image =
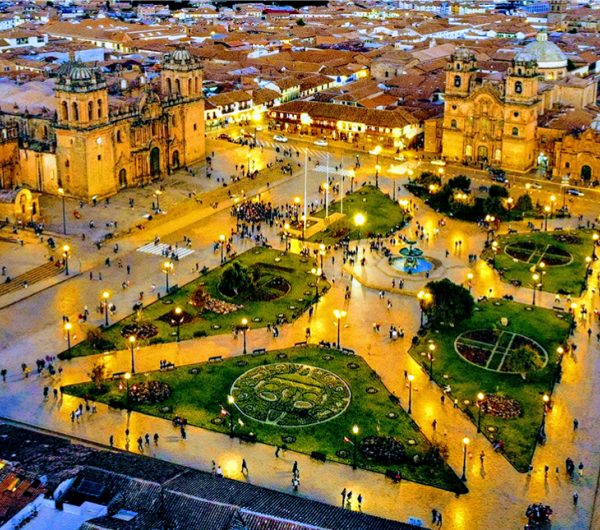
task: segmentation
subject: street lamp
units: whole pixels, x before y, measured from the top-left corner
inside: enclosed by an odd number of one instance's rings
[[[553,194],[550,198],[551,204],[551,216],[553,216],[553,213],[555,205],[556,198]]]
[[[64,327],[65,330],[67,334],[68,350],[68,356],[70,359],[71,353],[71,334],[72,324],[69,322],[67,322]]]
[[[63,234],[66,235],[66,214],[65,197],[65,193],[63,188],[59,188],[58,191],[62,198],[62,204],[63,224]]]
[[[105,320],[105,327],[108,327],[109,323],[108,314],[109,307],[108,302],[110,296],[109,292],[105,291],[106,292],[103,292],[102,296],[104,300]]]
[[[326,248],[324,244],[320,244],[319,249],[320,260],[321,266],[321,268],[324,272],[324,262],[323,264],[325,253],[326,255]]]
[[[221,263],[225,262],[224,261],[224,249],[225,235],[220,235],[219,237],[221,253]]]
[[[480,392],[477,396],[478,402],[478,424],[477,433],[481,433],[481,411],[483,403],[484,398],[485,398],[484,394]]]
[[[180,342],[180,324],[182,319],[181,316],[182,310],[179,306],[175,309],[177,328],[177,342]]]
[[[473,274],[471,273],[470,272],[467,276],[468,280],[468,284],[469,292],[473,291],[472,290],[472,286]]]
[[[355,215],[354,220],[355,224],[358,226],[358,239],[360,242],[360,230],[366,220],[365,216],[360,213]]]
[[[299,218],[299,214],[301,203],[301,198],[299,197],[295,197],[294,200],[295,205],[296,203],[295,212],[295,222],[297,223]]]
[[[549,230],[548,229],[548,216],[550,213],[551,209],[549,206],[545,206],[544,210],[545,222],[545,231]]]
[[[65,275],[69,275],[69,269],[68,265],[69,253],[70,248],[68,245],[64,245],[63,248],[63,255],[65,262]]]
[[[352,193],[353,191],[353,187],[355,175],[355,171],[352,169],[350,170],[349,171],[349,176],[351,184],[351,188],[350,192]]]
[[[589,255],[586,259],[587,266],[586,271],[587,269],[588,273],[591,268],[592,259]]]
[[[165,273],[166,279],[166,293],[168,296],[169,292],[169,275],[172,271],[174,267],[173,263],[169,261],[168,261],[163,264],[163,272]]]
[[[429,374],[430,382],[432,379],[432,375],[433,363],[434,359],[433,354],[436,348],[435,344],[431,343],[429,346],[430,351],[428,355],[428,358],[430,362],[430,367]]]
[[[374,152],[376,155],[376,167],[375,165],[376,171],[376,176],[375,174],[376,180],[376,186],[378,189],[378,179],[380,166],[379,165],[379,156],[382,149],[381,146],[376,146],[374,150]]]
[[[155,196],[157,201],[156,207],[157,211],[160,211],[160,196],[162,193],[163,192],[159,189],[157,189],[154,193]]]
[[[289,249],[289,239],[290,235],[289,233],[290,225],[286,223],[284,226],[284,233],[285,247],[285,251],[286,253]]]
[[[345,311],[336,309],[335,311],[334,309],[334,314],[337,319],[337,346],[338,350],[341,350],[341,318],[345,317],[347,313]]]
[[[326,207],[326,220],[328,217],[328,195],[329,185],[327,182],[322,185],[322,187],[326,193],[326,199],[325,203]]]
[[[357,436],[359,431],[359,427],[355,424],[352,429],[352,430],[354,437],[354,454],[353,469],[356,470],[357,468]]]
[[[230,395],[228,395],[228,402],[230,406],[230,437],[233,438],[234,436],[234,425],[233,416],[235,400],[234,396]]]
[[[129,380],[131,376],[130,372],[125,374],[126,386],[126,408],[128,412],[130,409],[130,400],[129,381]]]
[[[546,439],[546,421],[547,407],[550,397],[546,394],[545,393],[542,399],[543,403],[543,418],[539,436],[541,441],[545,441]]]
[[[419,300],[420,309],[421,309],[420,323],[420,327],[423,328],[424,324],[424,314],[425,308],[428,302],[431,298],[431,294],[424,291],[420,291],[417,296]]]
[[[129,340],[130,344],[131,356],[131,373],[135,375],[135,363],[134,348],[136,340],[136,338],[134,335],[130,335]]]
[[[305,237],[306,218],[306,215],[303,214],[301,217],[302,225],[302,230],[301,237],[303,241]]]
[[[495,269],[496,265],[496,256],[498,252],[498,243],[497,241],[493,241],[492,243],[493,257],[493,266]]]
[[[414,376],[411,374],[412,375],[408,375],[409,387],[409,397],[408,414],[412,414],[412,381],[414,380]]]
[[[248,320],[245,318],[243,318],[242,321],[243,342],[243,354],[246,355],[247,353],[247,342],[246,340],[248,328]]]
[[[322,274],[322,269],[320,268],[312,268],[311,273],[316,276],[315,283],[315,300],[318,301],[319,297],[319,289],[318,289],[320,278]]]
[[[536,272],[532,277],[534,281],[533,286],[533,298],[532,305],[536,305],[536,290],[538,282],[539,276]]]
[[[467,457],[467,449],[469,442],[469,438],[464,437],[463,442],[463,473],[461,479],[463,481],[467,481],[466,471]]]
[[[401,207],[402,217],[402,225],[404,225],[406,212],[407,207],[409,203],[410,202],[406,199],[401,199],[403,200],[399,200],[399,203],[402,208]]]
[[[508,215],[508,219],[509,223],[511,219],[511,212],[513,203],[513,199],[514,198],[510,197],[507,199]]]

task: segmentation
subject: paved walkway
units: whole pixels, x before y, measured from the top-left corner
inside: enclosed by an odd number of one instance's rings
[[[563,380],[554,393],[555,406],[548,418],[548,443],[536,451],[532,476],[518,474],[501,455],[495,453],[463,413],[440,403],[440,392],[407,354],[409,338],[392,342],[386,333],[374,334],[370,328],[375,317],[385,330],[392,323],[404,328],[410,338],[418,328],[419,311],[416,299],[398,294],[389,294],[394,306],[390,311],[376,292],[341,274],[341,255],[337,254],[335,270],[326,262],[325,271],[336,280],[334,287],[319,303],[310,323],[305,314],[296,325],[283,327],[280,339],[274,339],[264,330],[254,330],[248,335],[249,347],[281,348],[303,339],[304,329],[310,325],[314,341],[335,339],[333,309],[344,308],[348,313],[347,326],[342,331],[342,345],[357,350],[382,377],[384,383],[406,402],[408,393],[402,376],[404,369],[415,374],[413,416],[428,437],[432,436],[431,422],[438,419],[438,436],[446,436],[450,451],[450,465],[460,474],[462,464],[461,439],[467,435],[472,441],[468,470],[470,494],[458,497],[446,492],[406,482],[395,486],[382,476],[336,464],[316,462],[291,452],[277,460],[272,447],[261,445],[246,445],[222,435],[191,427],[185,443],[167,421],[99,406],[97,414],[72,424],[70,414],[80,401],[66,396],[61,401],[43,400],[42,390],[45,385],[58,386],[86,380],[91,367],[101,356],[110,371],[126,371],[131,360],[127,351],[63,362],[65,370],[62,380],[45,378],[21,379],[19,364],[24,360],[32,364],[37,357],[64,350],[64,340],[60,328],[60,314],[76,315],[86,301],[92,310],[101,289],[111,285],[117,305],[126,309],[153,280],[160,286],[159,258],[133,252],[142,242],[135,238],[127,241],[122,257],[134,267],[132,291],[122,291],[117,287],[127,275],[121,268],[104,268],[105,277],[102,283],[81,277],[44,292],[8,310],[0,310],[0,364],[10,370],[7,384],[0,384],[0,416],[104,444],[113,432],[118,446],[125,447],[124,431],[129,426],[134,441],[141,434],[158,432],[161,436],[161,446],[149,449],[153,456],[207,470],[214,458],[229,476],[245,481],[240,472],[241,458],[247,458],[252,483],[291,491],[291,464],[297,459],[302,472],[301,495],[338,505],[343,487],[363,495],[365,512],[405,521],[412,515],[428,521],[431,507],[443,511],[445,528],[457,529],[520,528],[525,522],[523,514],[528,503],[541,501],[552,505],[556,514],[553,528],[592,529],[590,518],[600,463],[596,441],[600,425],[595,413],[600,404],[595,388],[600,384],[597,362],[597,344],[579,331],[575,338],[579,346],[576,356],[565,359]],[[168,358],[178,365],[206,360],[210,356],[239,354],[240,343],[226,335],[141,349],[136,355],[138,371],[157,369],[160,359]],[[179,261],[176,280],[182,284],[194,275],[191,270],[195,261],[215,267],[220,258],[210,248],[218,233],[231,226],[232,218],[225,211],[191,226],[161,226],[161,237],[180,242],[184,233],[197,242],[198,256]],[[426,254],[445,252],[442,242],[452,251],[455,240],[463,240],[462,249],[448,261],[462,268],[468,267],[466,255],[480,251],[486,234],[475,231],[473,225],[449,220],[438,240],[422,244]],[[502,284],[488,266],[479,261],[472,265],[474,295],[513,293],[518,299],[529,303],[529,291]],[[569,480],[563,470],[566,456],[586,464],[585,476]],[[271,192],[272,201],[287,200],[299,186],[297,180]],[[417,216],[427,230],[436,226],[439,216],[422,205]],[[553,296],[543,292],[539,305],[552,306]],[[592,311],[598,302],[589,292],[583,299]],[[352,287],[352,300],[344,300],[343,293],[347,281]],[[571,496],[576,490],[580,496],[579,508],[572,508]],[[580,431],[571,430],[574,416],[580,420]],[[548,463],[552,472],[546,481],[542,467]],[[486,454],[484,468],[477,457],[482,449]],[[139,267],[148,272],[140,282]],[[272,241],[278,240],[274,229],[269,236]],[[249,243],[238,244],[240,252]],[[554,468],[561,467],[557,478]]]

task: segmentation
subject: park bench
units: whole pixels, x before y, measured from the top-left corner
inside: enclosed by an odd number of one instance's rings
[[[252,356],[265,355],[266,355],[266,349],[264,348],[260,348],[258,349],[254,349],[252,353]]]
[[[239,434],[238,437],[241,441],[252,443],[256,443],[256,434],[252,433],[248,433],[250,434]]]
[[[308,342],[306,341],[302,341],[304,342],[298,342],[294,344],[294,347],[304,347],[308,346]]]
[[[327,457],[328,456],[324,453],[316,451],[312,451],[314,452],[311,452],[311,458],[324,462],[326,461]]]
[[[122,378],[125,376],[126,372],[122,371],[124,372],[117,372],[113,373],[111,378],[114,380]]]
[[[565,229],[562,227],[556,227],[555,226],[554,231],[562,231]]]
[[[542,230],[539,228],[532,228],[531,231],[534,232],[539,232]]]
[[[214,356],[209,358],[208,363],[212,363],[221,362],[223,361],[223,357],[220,355],[218,356]]]
[[[563,307],[559,306],[553,306],[553,309],[557,311],[564,312],[565,309]]]
[[[177,369],[176,365],[173,363],[168,363],[163,367],[162,371],[173,371]]]
[[[347,348],[342,348],[341,352],[347,355],[355,355],[355,351],[351,349]]]

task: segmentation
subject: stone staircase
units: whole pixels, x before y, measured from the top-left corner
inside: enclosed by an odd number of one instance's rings
[[[9,283],[0,283],[0,296],[4,295],[23,289],[26,281],[28,286],[41,281],[52,277],[60,273],[64,273],[65,266],[56,264],[59,262],[47,262],[45,264],[30,270],[23,274],[13,278]]]

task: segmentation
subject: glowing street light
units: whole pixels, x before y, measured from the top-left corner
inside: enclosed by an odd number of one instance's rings
[[[375,174],[376,180],[376,188],[378,188],[378,180],[380,167],[379,164],[379,156],[382,150],[381,146],[377,146],[376,148],[375,146],[374,152],[377,156],[375,170],[376,168],[376,176]]]
[[[254,132],[254,142],[256,145],[257,141],[257,135],[258,125],[261,119],[261,114],[257,111],[255,111],[252,116],[255,125]]]
[[[426,306],[429,302],[431,299],[431,294],[427,292],[423,291],[420,291],[417,296],[418,298],[421,311],[420,323],[420,327],[423,328],[424,322],[424,311]]]
[[[125,374],[126,386],[126,408],[128,412],[130,409],[130,400],[129,381],[131,377],[131,376],[130,372]]]
[[[166,293],[168,296],[169,292],[169,275],[172,274],[172,273],[174,266],[173,262],[168,261],[163,264],[163,271],[165,275],[166,279]]]
[[[234,438],[234,420],[233,416],[235,400],[234,396],[230,395],[228,395],[228,400],[230,411],[230,438]]]
[[[312,268],[311,273],[316,276],[315,283],[315,301],[318,301],[319,297],[319,282],[322,275],[322,269],[320,268]]]
[[[135,375],[135,363],[134,348],[136,340],[136,338],[134,335],[130,335],[129,339],[131,351],[131,373]]]
[[[184,318],[180,315],[182,314],[182,309],[178,306],[175,310],[177,329],[177,342],[180,342],[180,325],[183,319]]]
[[[430,367],[429,374],[430,382],[433,378],[432,377],[433,363],[434,359],[433,355],[436,348],[435,344],[431,343],[429,347],[430,352],[428,354],[428,358],[430,362]]]
[[[324,244],[320,244],[319,247],[319,252],[320,258],[321,268],[324,272],[324,257],[326,253],[326,248]]]
[[[109,306],[108,301],[110,297],[110,293],[108,291],[104,291],[102,295],[104,307],[105,315],[105,327],[108,327],[109,323],[108,314]]]
[[[64,327],[65,330],[67,334],[68,350],[68,356],[70,359],[71,353],[71,334],[72,324],[69,322],[67,322]]]
[[[467,454],[467,449],[469,442],[469,438],[464,437],[463,442],[463,473],[461,479],[461,480],[466,482],[467,480],[466,472]]]
[[[414,377],[411,373],[409,376],[408,374],[409,388],[409,399],[408,412],[409,416],[412,412],[412,383],[414,379]]]
[[[68,260],[70,256],[69,253],[70,248],[69,245],[64,245],[62,249],[63,250],[63,254],[65,265],[65,275],[69,275],[69,271]]]
[[[357,436],[359,432],[359,427],[355,424],[352,429],[354,441],[354,450],[353,469],[356,470],[357,468]]]
[[[246,355],[247,353],[247,341],[246,336],[247,338],[248,325],[248,321],[245,317],[242,320],[242,325],[241,329],[243,334],[243,354]]]
[[[477,400],[478,410],[478,424],[477,433],[481,433],[481,412],[484,398],[485,398],[484,394],[480,392],[477,396],[478,402]]]
[[[221,253],[221,263],[225,262],[224,261],[224,251],[225,235],[220,235],[219,238],[219,242]]]
[[[359,213],[355,215],[354,220],[355,223],[358,227],[358,239],[360,242],[360,231],[366,220],[365,216],[363,214]]]
[[[545,231],[549,230],[548,229],[548,217],[551,211],[551,210],[550,206],[546,206],[544,207],[545,225]]]
[[[472,273],[470,273],[467,275],[468,281],[468,287],[470,293],[472,290],[472,283],[473,277],[474,277]]]
[[[334,314],[337,319],[337,346],[338,350],[341,350],[341,318],[345,317],[347,313],[345,311],[336,309],[335,311],[334,309]]]
[[[156,191],[155,189],[154,195],[156,198],[157,202],[156,207],[157,211],[160,211],[160,196],[162,193],[163,192],[159,189],[157,189]]]

